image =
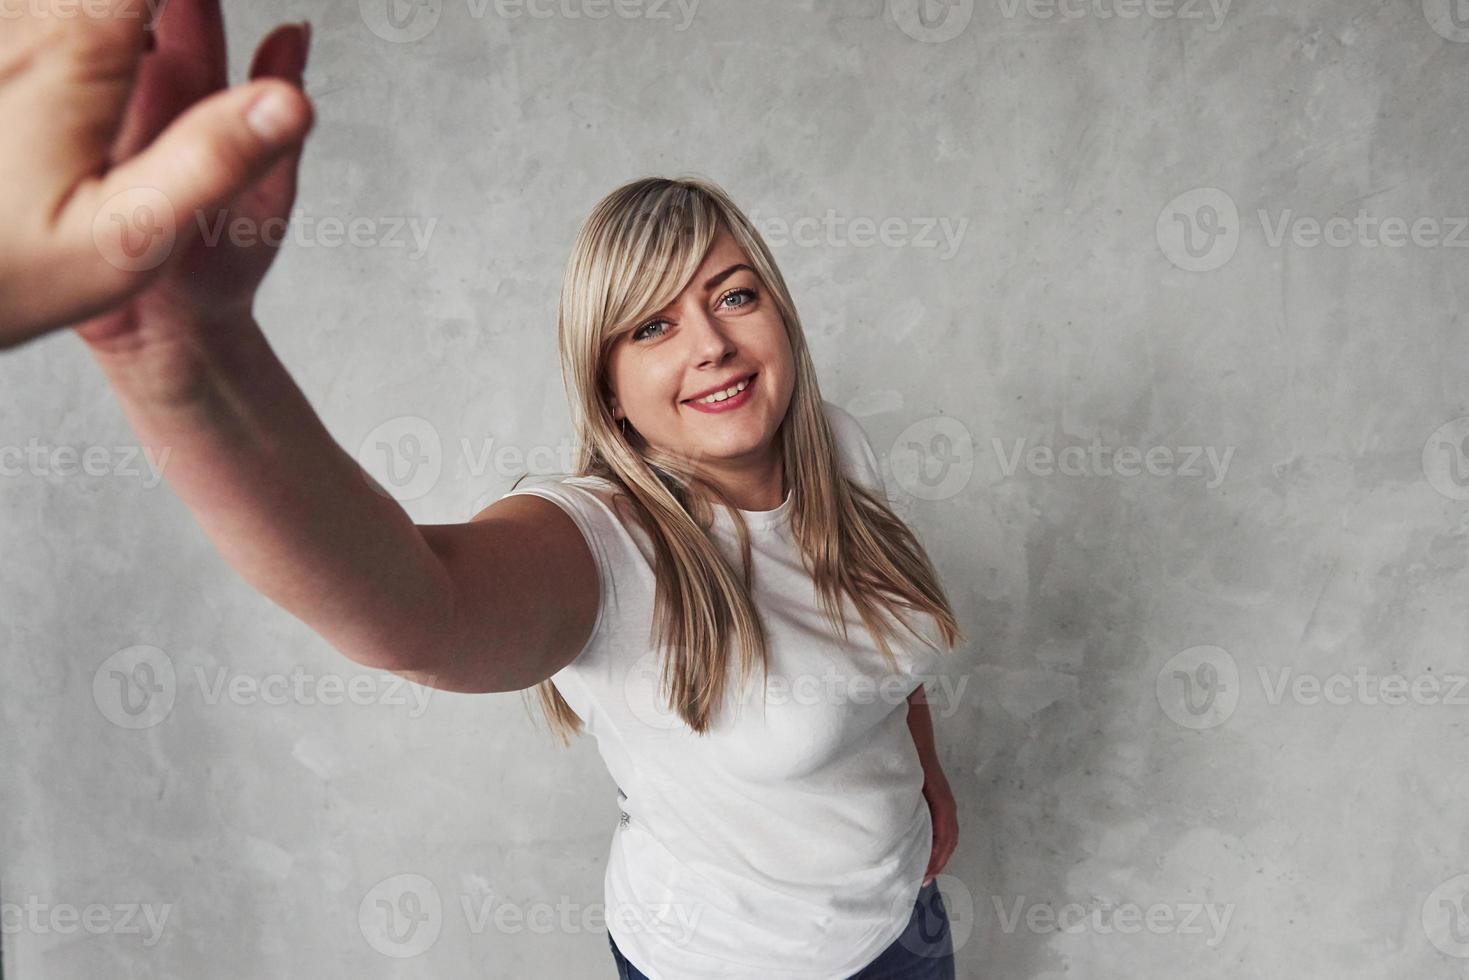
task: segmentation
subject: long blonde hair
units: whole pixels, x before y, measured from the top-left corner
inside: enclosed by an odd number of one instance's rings
[[[564,276],[558,320],[558,347],[564,386],[572,405],[578,451],[576,475],[602,477],[624,490],[633,515],[649,536],[656,556],[654,617],[662,650],[660,688],[665,701],[694,732],[707,734],[715,708],[724,701],[730,638],[738,642],[743,679],[757,662],[768,671],[765,631],[750,599],[751,561],[748,527],[719,487],[700,477],[688,459],[665,452],[620,429],[611,414],[604,374],[607,355],[617,338],[672,302],[692,277],[721,228],[727,228],[746,254],[782,317],[796,368],[791,403],[777,434],[791,495],[793,536],[832,625],[847,639],[840,595],[848,595],[890,666],[897,663],[887,639],[897,631],[881,614],[887,611],[928,644],[898,613],[897,606],[933,616],[950,650],[964,637],[923,547],[886,501],[844,476],[798,315],[780,271],[757,230],[720,187],[701,177],[641,178],[617,188],[596,205],[579,232]],[[565,745],[583,724],[549,678],[535,685],[545,717]],[[708,535],[715,500],[732,514],[740,542],[743,578],[736,574]]]

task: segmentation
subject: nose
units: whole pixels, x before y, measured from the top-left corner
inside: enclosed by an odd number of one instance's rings
[[[685,317],[685,325],[692,339],[692,358],[699,367],[716,367],[728,360],[737,352],[737,347],[727,332],[726,326],[703,310],[699,310]]]

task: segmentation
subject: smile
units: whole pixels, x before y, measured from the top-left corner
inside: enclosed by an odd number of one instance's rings
[[[717,399],[712,401],[702,400],[686,400],[683,404],[705,413],[719,413],[734,410],[747,403],[752,397],[751,393],[758,378],[758,373],[752,375],[728,389],[711,397]],[[726,393],[734,390],[732,395]]]

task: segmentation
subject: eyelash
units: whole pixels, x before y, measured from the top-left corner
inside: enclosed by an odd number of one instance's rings
[[[747,287],[741,287],[731,290],[719,298],[718,304],[722,304],[731,297],[737,295],[745,295],[751,302],[758,297],[754,289]],[[641,342],[637,336],[646,328],[659,323],[667,323],[663,318],[656,318],[645,323],[634,329],[630,335],[633,342]],[[738,307],[733,307],[734,310],[749,304],[743,303]]]

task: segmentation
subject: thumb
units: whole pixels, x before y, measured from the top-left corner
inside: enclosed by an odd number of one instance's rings
[[[173,121],[144,151],[116,166],[70,204],[66,215],[91,227],[76,230],[94,242],[112,266],[129,274],[158,268],[205,214],[225,206],[281,158],[296,149],[315,121],[311,102],[296,84],[276,78],[263,78],[216,93],[195,104]],[[143,230],[145,241],[139,243],[134,232]]]

